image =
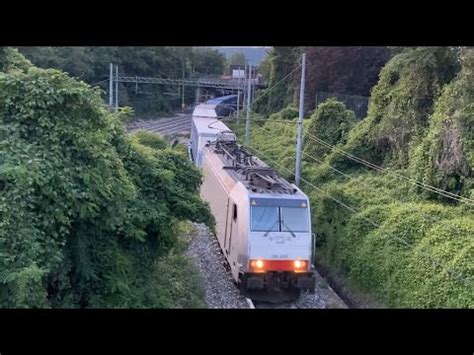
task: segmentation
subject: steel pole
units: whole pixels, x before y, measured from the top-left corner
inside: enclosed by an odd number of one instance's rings
[[[296,186],[299,186],[300,182],[301,170],[301,161],[303,132],[303,124],[304,102],[305,75],[306,54],[303,52],[302,61],[302,67],[300,89],[300,93],[299,108],[297,140],[296,153],[295,179]]]

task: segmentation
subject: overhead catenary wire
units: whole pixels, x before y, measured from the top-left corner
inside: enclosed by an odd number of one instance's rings
[[[411,206],[407,209],[414,211],[419,212],[421,216],[428,220],[432,222],[438,222],[442,220],[439,218],[434,217],[425,213],[425,212],[418,208],[413,206]],[[330,169],[353,181],[355,180],[355,178],[330,165],[330,164],[326,163],[329,169]],[[303,155],[321,164],[324,164],[325,162],[311,155],[310,155],[303,151]],[[356,182],[362,185],[367,189],[370,190],[373,188],[364,182],[360,181]],[[392,197],[387,195],[388,197],[396,202],[400,201]],[[449,227],[456,228],[450,224],[447,225],[451,226]]]
[[[330,144],[306,131],[306,136],[312,140],[325,146],[330,149],[335,151],[353,160],[374,170],[388,174],[407,181],[417,186],[445,197],[474,206],[474,200],[467,198],[462,196],[424,183],[417,180],[397,173],[384,168],[353,155],[335,146]]]
[[[332,166],[328,163],[321,160],[303,151],[303,155],[310,159],[317,162],[321,164],[327,164],[328,168],[338,173],[351,180],[354,180],[354,177],[351,176]],[[441,221],[441,219],[427,214],[420,209],[414,206],[409,206],[409,210],[420,213],[420,215],[428,221],[433,222],[437,222]],[[369,187],[365,182],[357,181],[365,187],[371,191],[372,187]],[[449,223],[448,224],[451,230],[455,231],[457,228]],[[392,197],[387,194],[388,197],[398,203],[398,200]],[[264,126],[263,128],[268,132],[271,132]]]
[[[297,70],[301,68],[301,63],[294,68],[294,69],[271,87],[264,90],[264,91],[260,96],[256,97],[252,104],[254,104],[264,96],[267,95],[280,84],[293,74],[296,73]],[[254,112],[253,110],[250,111]]]
[[[355,178],[345,173],[325,162],[313,156],[306,153],[307,152],[301,152],[306,156],[311,159],[321,164],[326,163],[329,168],[334,171],[353,181]],[[421,216],[426,220],[430,222],[440,222],[441,220],[440,218],[436,218],[433,216],[427,214],[420,209],[414,206],[409,206],[408,209],[409,210],[420,213]],[[453,225],[448,221],[447,226],[454,232],[456,232],[458,227]],[[372,187],[369,187],[365,182],[357,181],[365,187],[371,191]],[[392,197],[387,194],[389,198],[396,202],[400,201]],[[262,127],[269,133],[270,131],[266,126]],[[287,122],[292,122],[290,121],[284,121]]]
[[[102,83],[106,82],[110,80],[108,77],[107,79],[105,79],[101,81],[94,83],[88,85],[92,86],[96,86]]]
[[[417,180],[397,173],[386,169],[363,159],[346,152],[339,148],[330,144],[306,131],[306,136],[327,147],[340,153],[353,160],[370,168],[405,180],[417,186],[426,190],[437,194],[469,205],[474,206],[474,200],[468,198],[424,183]],[[254,101],[253,104],[259,99],[270,92],[272,90],[278,85],[285,80],[292,74],[302,66],[298,64],[295,69],[270,88]],[[275,119],[270,121],[276,121]],[[255,113],[252,109],[251,111]]]
[[[470,201],[474,202],[471,200],[455,194],[415,180],[396,173],[390,172],[393,175],[404,179],[416,184],[416,185],[446,197],[449,197],[456,200],[464,202],[471,205]],[[305,183],[311,186],[316,190],[325,194],[329,198],[353,213],[359,212],[354,208],[337,199],[305,179],[301,178]],[[387,170],[374,164],[352,155],[350,158],[356,161],[380,172],[387,172]],[[437,265],[442,266],[440,263],[433,259],[431,255],[419,250],[420,253],[428,258],[432,262],[433,266]],[[408,247],[413,248],[414,246],[402,239],[397,237],[392,238],[396,240]],[[364,216],[359,216],[373,226],[378,228],[381,226]],[[273,88],[292,74],[290,73],[262,95],[258,99],[269,93]],[[278,120],[271,120],[264,119],[260,121],[275,122]],[[445,270],[449,276],[451,269]],[[259,152],[248,144],[247,144],[253,150]],[[291,175],[292,173],[289,169],[285,168]],[[291,121],[281,121],[283,122],[294,123]],[[295,72],[300,67],[296,67],[294,71]],[[254,118],[253,121],[258,121],[260,120]],[[329,148],[333,149],[336,147],[332,146]],[[315,137],[313,135],[313,142]],[[458,272],[456,276],[459,276]],[[462,281],[465,281],[464,277]],[[250,110],[254,112],[256,111]],[[343,152],[349,154],[347,152]]]
[[[359,213],[359,217],[368,223],[377,228],[381,227],[379,224],[364,216],[360,215],[360,211],[353,207],[347,204],[332,196],[326,191],[320,188],[313,184],[305,178],[301,177],[301,180],[319,192],[323,193],[325,195],[330,199],[343,207],[353,213]],[[269,159],[258,150],[247,143],[247,147],[262,156],[269,161],[280,168],[285,170],[291,174],[292,174],[291,170]],[[443,265],[429,254],[419,249],[418,252],[428,258],[431,262],[433,266],[439,266],[443,269]],[[456,281],[461,281],[465,285],[467,283],[471,284],[472,280],[466,281],[468,280],[463,274],[456,272],[455,279],[456,277]],[[400,238],[392,235],[387,235],[391,238],[398,241],[409,248],[414,248],[415,246]],[[447,269],[446,272],[451,277],[451,269]]]

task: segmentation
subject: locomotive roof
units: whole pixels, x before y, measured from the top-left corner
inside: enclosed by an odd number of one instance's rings
[[[217,118],[217,114],[216,110],[217,104],[200,104],[195,107],[195,108],[193,112],[193,119],[194,117],[205,118]]]
[[[216,135],[220,132],[225,131],[230,131],[230,128],[228,127],[221,121],[216,118],[206,117],[196,117],[195,118],[193,114],[193,123],[196,128],[199,135]]]
[[[228,175],[236,182],[241,182],[246,188],[250,197],[278,197],[288,199],[301,199],[303,194],[306,199],[306,195],[282,177],[274,170],[258,158],[254,156],[233,140],[223,139],[219,139],[206,147],[211,154],[219,159],[221,167],[218,171]]]
[[[212,104],[217,104],[229,101],[233,101],[233,100],[237,99],[238,96],[236,95],[226,95],[228,96],[223,96],[214,98],[207,101],[207,103]]]

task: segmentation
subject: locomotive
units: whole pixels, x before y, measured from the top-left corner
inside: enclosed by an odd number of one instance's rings
[[[226,267],[231,271],[233,279],[243,293],[258,292],[268,293],[275,291],[290,290],[294,294],[298,294],[302,290],[314,291],[315,283],[314,267],[312,264],[313,248],[309,198],[296,186],[288,182],[261,160],[237,143],[235,134],[221,121],[212,105],[202,104],[195,107],[193,114],[191,136],[188,148],[190,158],[203,174],[203,183],[201,187],[201,196],[209,204],[216,221],[216,238],[226,261]]]

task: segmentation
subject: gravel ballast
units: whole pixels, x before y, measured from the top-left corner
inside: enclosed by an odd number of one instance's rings
[[[200,270],[204,285],[205,295],[205,302],[208,308],[250,308],[245,298],[239,291],[233,282],[230,272],[227,272],[224,266],[224,257],[220,250],[216,239],[209,231],[205,225],[199,224],[194,224],[195,230],[185,255],[189,256],[197,269]]]

